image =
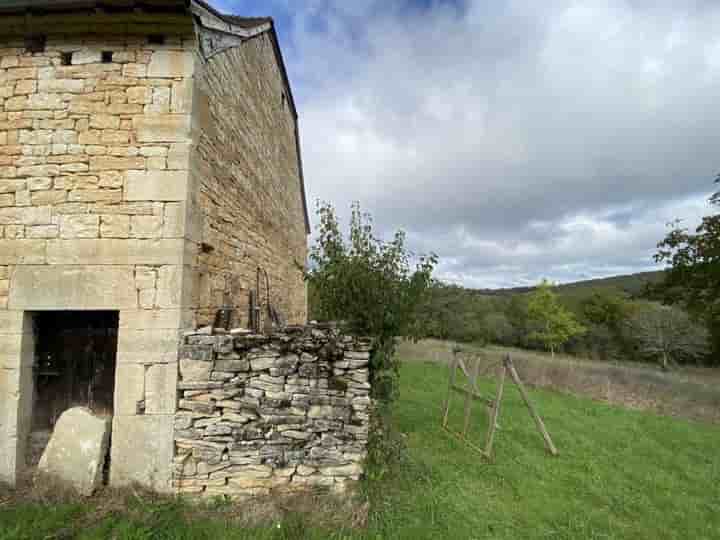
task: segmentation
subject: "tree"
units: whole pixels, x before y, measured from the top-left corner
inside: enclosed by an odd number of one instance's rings
[[[334,209],[329,203],[318,203],[318,213],[320,221],[317,230],[317,238],[310,252],[311,268],[306,274],[316,302],[315,313],[321,319],[342,322],[350,333],[372,338],[375,343],[370,365],[370,373],[374,397],[388,405],[397,395],[398,364],[395,355],[395,338],[401,336],[415,338],[420,336],[421,326],[418,312],[426,296],[431,283],[431,277],[437,258],[434,254],[414,257],[405,247],[405,234],[401,231],[396,232],[392,241],[387,242],[374,237],[370,215],[361,211],[357,203],[352,206],[349,237],[343,238]]]
[[[669,365],[690,361],[696,361],[706,355],[709,350],[708,332],[704,327],[693,322],[687,313],[679,308],[655,303],[648,303],[628,318],[627,325],[631,336],[636,342],[641,355],[659,361],[663,369],[668,369]]]
[[[586,354],[606,360],[628,358],[632,356],[633,351],[624,330],[624,325],[633,308],[631,303],[625,293],[609,289],[596,289],[587,297],[582,300],[580,304],[581,319],[587,330],[582,339]]]
[[[515,332],[515,328],[510,322],[505,314],[501,312],[491,312],[484,316],[483,321],[484,331],[488,341],[498,344],[507,345],[513,341]]]
[[[626,318],[628,311],[628,302],[626,296],[613,291],[601,290],[596,290],[587,298],[582,301],[582,312],[586,320],[594,324],[604,325],[611,329],[617,329]]]
[[[574,336],[585,332],[585,328],[577,322],[572,314],[561,305],[556,295],[552,289],[552,285],[544,280],[529,296],[528,309],[528,314],[530,321],[535,322],[539,328],[531,334],[532,338],[541,341],[550,352],[553,357],[557,348]]]
[[[720,359],[720,213],[715,213],[704,217],[694,233],[689,232],[687,228],[680,227],[680,222],[676,221],[673,228],[658,246],[658,251],[655,257],[656,262],[665,262],[670,266],[665,273],[665,280],[661,287],[664,294],[665,303],[682,302],[689,312],[704,321],[711,336],[715,359]],[[720,206],[720,190],[708,199],[713,208]],[[715,182],[720,181],[720,175]]]

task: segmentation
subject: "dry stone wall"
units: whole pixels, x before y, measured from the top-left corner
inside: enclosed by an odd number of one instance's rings
[[[179,407],[175,419],[174,487],[181,493],[204,495],[255,496],[268,494],[272,491],[291,491],[319,487],[342,492],[362,474],[367,445],[371,402],[368,365],[370,354],[370,341],[341,335],[335,329],[310,326],[294,327],[268,336],[250,334],[246,332],[215,334],[203,331],[187,333],[180,351]]]

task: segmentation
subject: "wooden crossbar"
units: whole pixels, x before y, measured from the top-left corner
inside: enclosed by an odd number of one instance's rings
[[[483,396],[477,393],[466,388],[460,386],[455,384],[450,388],[456,392],[465,395],[469,394],[472,399],[484,402],[491,407],[494,404],[495,400]]]

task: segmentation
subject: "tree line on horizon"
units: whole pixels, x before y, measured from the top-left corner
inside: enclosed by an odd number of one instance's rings
[[[474,290],[435,281],[429,292],[428,299],[420,314],[427,337],[474,344],[492,344],[534,350],[546,350],[552,354],[558,352],[606,361],[628,361],[657,362],[666,368],[676,364],[714,364],[709,335],[705,327],[680,306],[662,304],[653,293],[651,284],[642,294],[633,295],[616,288],[590,286],[572,289],[571,293],[543,282],[532,291],[502,295],[477,294]]]
[[[665,369],[677,364],[720,365],[720,212],[704,217],[694,232],[681,226],[680,220],[673,223],[671,231],[658,243],[655,261],[668,264],[664,271],[556,287],[544,282],[534,289],[507,290],[498,295],[434,281],[422,316],[428,336],[464,342],[487,343],[530,349],[562,350],[567,353],[602,360],[658,362]],[[720,206],[720,190],[708,199],[713,208]],[[714,182],[720,183],[720,175]]]
[[[665,238],[658,243],[655,261],[668,264],[665,271],[597,280],[556,287],[545,281],[534,288],[509,289],[501,291],[474,290],[429,279],[438,257],[433,254],[420,258],[421,265],[413,271],[409,264],[411,256],[404,246],[404,236],[400,230],[391,243],[374,238],[370,216],[354,206],[347,248],[331,206],[326,205],[319,208],[321,219],[320,236],[313,251],[315,265],[309,275],[309,318],[322,320],[350,313],[349,322],[358,322],[386,340],[390,336],[429,337],[453,341],[547,350],[554,355],[556,351],[600,360],[657,362],[665,369],[681,364],[720,366],[720,212],[706,216],[694,231],[683,228],[678,220]],[[713,208],[720,205],[719,190],[708,199]],[[390,346],[386,358],[393,357]]]

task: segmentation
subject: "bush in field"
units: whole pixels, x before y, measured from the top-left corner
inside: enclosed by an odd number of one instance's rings
[[[587,327],[587,332],[580,337],[573,340],[582,342],[584,349],[573,351],[594,358],[605,360],[619,360],[632,358],[633,349],[624,331],[624,325],[634,308],[627,295],[621,292],[609,290],[597,290],[581,300],[578,309],[583,325]]]
[[[374,341],[374,351],[370,366],[374,397],[385,403],[391,402],[398,394],[398,365],[395,355],[395,338],[400,336],[414,338],[420,337],[421,327],[418,312],[425,298],[431,282],[431,275],[437,260],[435,254],[413,258],[405,246],[405,234],[401,231],[396,232],[392,241],[386,242],[374,236],[370,215],[361,211],[357,203],[352,206],[349,237],[344,239],[333,207],[326,202],[318,206],[319,222],[316,241],[310,252],[311,269],[305,274],[312,290],[315,314],[319,319],[343,322],[348,331],[356,335],[371,337]]]
[[[440,282],[434,280],[429,290],[421,312],[422,331],[424,336],[445,340],[465,342],[483,343],[487,340],[486,329],[483,323],[483,316],[490,310],[487,300],[460,286]]]
[[[528,316],[530,321],[535,323],[537,328],[530,336],[543,343],[553,357],[556,349],[568,341],[572,337],[583,333],[587,330],[576,320],[572,313],[562,306],[553,290],[550,283],[544,281],[529,295],[528,306]]]
[[[516,330],[504,313],[500,312],[489,313],[483,317],[482,323],[484,328],[484,332],[490,342],[498,344],[510,344],[516,339]]]
[[[652,360],[659,362],[664,369],[676,364],[697,361],[705,356],[709,351],[709,334],[704,327],[693,322],[686,312],[676,307],[662,305],[654,303],[647,303],[630,316],[626,323],[629,334],[636,343],[641,355]]]

